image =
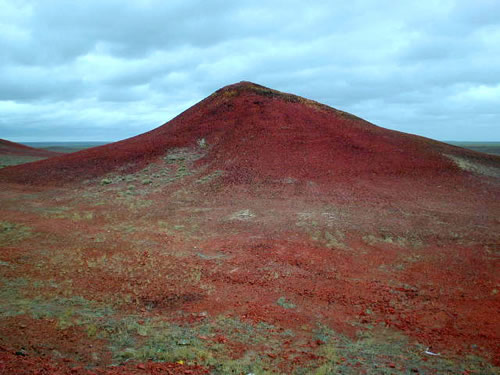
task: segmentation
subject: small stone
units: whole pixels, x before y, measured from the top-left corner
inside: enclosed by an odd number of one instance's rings
[[[17,351],[16,350],[15,355],[20,356],[26,356],[28,355],[26,351],[27,350],[21,349]]]

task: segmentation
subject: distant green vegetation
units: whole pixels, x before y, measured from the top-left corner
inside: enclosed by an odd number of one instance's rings
[[[0,168],[4,168],[4,167],[17,165],[31,162],[44,159],[46,158],[44,157],[27,156],[13,155],[0,155]]]
[[[446,143],[456,146],[465,148],[480,152],[491,154],[500,155],[500,142],[465,142],[447,141]]]

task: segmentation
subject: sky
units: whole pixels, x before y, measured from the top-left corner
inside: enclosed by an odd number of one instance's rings
[[[223,86],[244,80],[309,98],[356,115],[380,126],[441,140],[474,141],[500,141],[500,0],[411,0],[287,1],[207,0],[0,0],[0,137],[18,142],[53,141],[115,141],[139,134],[161,125]]]

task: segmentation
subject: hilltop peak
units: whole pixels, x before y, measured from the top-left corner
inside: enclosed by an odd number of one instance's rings
[[[231,93],[237,93],[239,94],[245,92],[250,92],[266,96],[273,95],[277,96],[278,95],[283,95],[284,93],[249,81],[240,81],[240,82],[228,85],[223,87],[216,91],[213,95],[217,95]]]
[[[212,94],[209,98],[220,97],[231,99],[239,96],[243,94],[251,94],[260,96],[269,99],[278,99],[286,102],[295,103],[300,103],[318,109],[336,112],[338,114],[356,117],[348,113],[341,111],[329,106],[310,99],[305,98],[297,95],[280,91],[258,84],[248,81],[240,81],[240,82],[228,85],[221,88]]]
[[[250,90],[259,88],[263,89],[270,90],[270,89],[262,85],[260,85],[250,81],[242,81],[227,85],[218,90],[218,91],[232,89],[242,89],[240,90],[248,89]]]

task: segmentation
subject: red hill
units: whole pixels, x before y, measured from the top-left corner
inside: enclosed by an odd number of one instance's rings
[[[381,128],[352,115],[304,98],[279,92],[248,82],[243,82],[224,87],[157,129],[123,141],[70,154],[54,160],[45,160],[32,164],[6,169],[0,174],[0,178],[15,182],[45,184],[74,181],[99,176],[125,166],[130,170],[139,169],[151,160],[166,154],[169,149],[181,147],[195,147],[198,142],[205,142],[209,150],[199,162],[214,170],[226,170],[227,178],[234,182],[266,181],[287,178],[329,183],[333,180],[341,178],[382,175],[387,176],[425,176],[430,177],[461,174],[457,163],[473,164],[480,163],[479,170],[484,167],[488,174],[495,174],[500,161],[499,157],[480,154],[421,137]]]
[[[0,138],[0,155],[14,155],[21,156],[44,157],[50,157],[54,156],[61,155],[61,153],[40,149],[34,148],[24,145],[6,140]]]
[[[222,88],[158,129],[123,141],[33,163],[0,169],[0,312],[0,367],[7,373],[130,373],[247,374],[251,373],[312,374],[424,373],[429,374],[498,373],[500,321],[494,318],[500,309],[498,263],[500,236],[500,158],[463,149],[413,135],[383,129],[354,116],[306,99],[245,82]]]

